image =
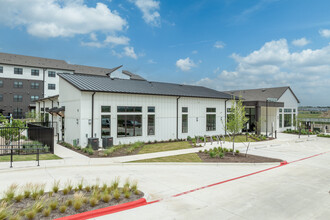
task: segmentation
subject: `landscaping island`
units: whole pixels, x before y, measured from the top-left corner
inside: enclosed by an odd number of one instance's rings
[[[0,220],[15,219],[33,219],[50,220],[98,209],[138,200],[144,196],[142,192],[138,190],[136,181],[131,182],[127,179],[121,188],[119,185],[119,178],[115,178],[110,185],[97,183],[93,185],[84,185],[82,181],[74,186],[69,180],[64,184],[64,188],[60,190],[60,181],[54,181],[51,192],[44,192],[45,188],[45,184],[36,184],[29,183],[20,189],[16,184],[11,185],[3,194],[4,196],[0,201]]]

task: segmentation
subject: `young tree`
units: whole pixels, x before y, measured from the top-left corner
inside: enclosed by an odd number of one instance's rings
[[[232,102],[230,113],[228,116],[228,118],[226,124],[227,131],[232,134],[233,138],[233,155],[235,155],[235,150],[234,146],[235,140],[235,135],[241,133],[242,129],[243,129],[245,124],[248,120],[247,116],[246,118],[245,115],[245,106],[243,106],[241,98],[238,99],[240,100],[235,100],[235,97],[233,97]]]
[[[5,139],[5,144],[8,145],[9,145],[11,141],[17,139],[17,137],[21,134],[22,128],[24,128],[26,127],[24,122],[20,120],[16,119],[12,119],[11,122],[3,116],[0,113],[0,122],[2,122],[2,125],[0,129],[0,136]]]

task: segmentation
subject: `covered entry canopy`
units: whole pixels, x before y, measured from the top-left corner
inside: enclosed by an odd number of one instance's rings
[[[57,107],[52,108],[48,110],[49,113],[53,115],[57,114],[58,115],[62,117],[64,117],[65,107],[66,106],[63,106],[59,108]]]

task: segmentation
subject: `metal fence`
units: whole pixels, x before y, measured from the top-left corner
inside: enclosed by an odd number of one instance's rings
[[[32,126],[27,128],[9,127],[0,127],[0,155],[21,155],[41,153],[53,153],[54,149],[54,145],[53,128],[47,129],[43,127],[36,127]]]

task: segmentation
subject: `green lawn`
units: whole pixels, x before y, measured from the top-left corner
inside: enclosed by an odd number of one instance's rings
[[[298,116],[299,119],[306,118],[321,118],[321,114],[317,114],[303,113],[299,113]]]
[[[182,149],[187,149],[193,147],[187,142],[171,142],[167,143],[164,143],[148,144],[144,146],[143,147],[139,152],[139,154],[151,153],[158,152],[175,150]]]
[[[132,163],[139,162],[143,163],[152,162],[202,162],[202,161],[196,153],[191,153],[187,154],[179,155],[163,157],[148,159],[135,161],[129,162]]]
[[[239,136],[235,136],[235,143],[244,142],[255,142],[255,140],[251,138],[248,137],[248,141],[246,141],[246,135],[237,135]],[[226,136],[225,140],[231,142],[232,142],[232,135],[230,138]]]
[[[31,161],[36,160],[36,156],[35,154],[33,155],[14,155],[13,157],[13,161]],[[39,159],[42,160],[50,160],[61,159],[61,158],[53,154],[40,154]],[[10,160],[10,155],[6,155],[4,156],[0,156],[0,162],[9,162]]]

